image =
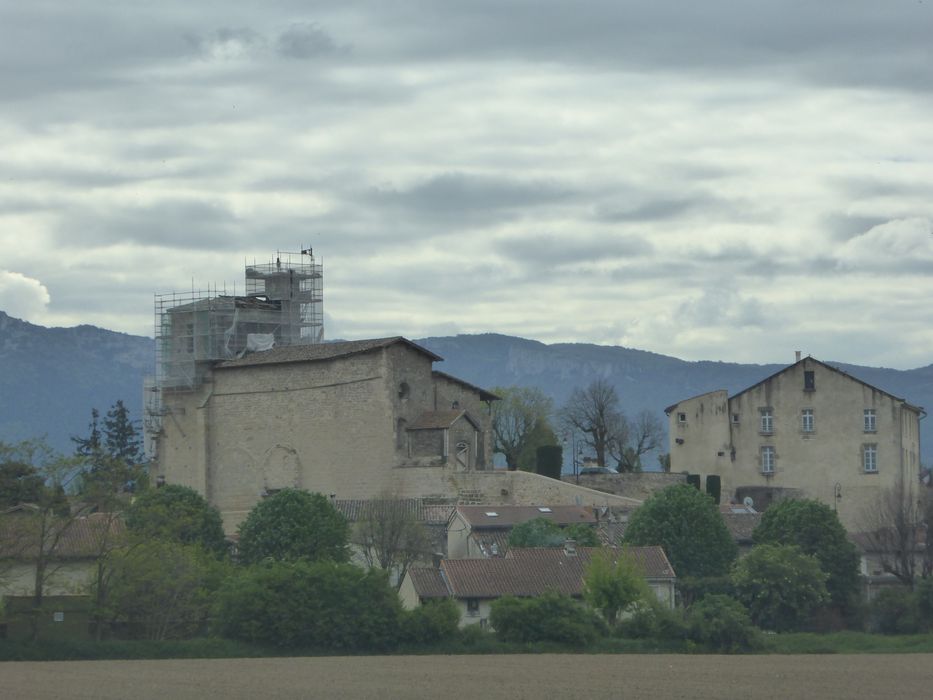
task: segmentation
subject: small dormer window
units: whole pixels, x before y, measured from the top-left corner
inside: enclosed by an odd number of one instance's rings
[[[489,512],[485,512],[485,516],[488,517],[498,517],[498,513],[494,511],[487,511]]]

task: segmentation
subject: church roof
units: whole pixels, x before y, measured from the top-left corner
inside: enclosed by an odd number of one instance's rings
[[[432,362],[444,359],[421,346],[401,336],[387,338],[334,342],[278,347],[268,350],[249,353],[239,358],[218,363],[217,369],[302,362],[327,361],[382,349],[401,343],[427,356]]]

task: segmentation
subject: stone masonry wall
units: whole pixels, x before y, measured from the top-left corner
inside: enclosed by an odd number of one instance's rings
[[[640,500],[645,500],[657,492],[671,485],[686,483],[686,475],[679,473],[643,472],[639,473],[584,475],[577,477],[571,475],[563,475],[561,480],[567,483],[572,483],[592,489]]]

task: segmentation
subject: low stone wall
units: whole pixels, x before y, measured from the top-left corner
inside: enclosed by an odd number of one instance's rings
[[[562,505],[607,506],[615,508],[630,509],[641,505],[641,500],[616,495],[584,486],[557,480],[528,472],[514,471],[459,472],[443,468],[427,468],[407,467],[394,470],[394,480],[399,496],[407,498],[446,498],[492,505]]]
[[[671,485],[686,483],[686,475],[682,473],[650,472],[634,473],[583,475],[577,477],[570,475],[563,475],[562,481],[579,485],[587,488],[643,501],[655,493]]]

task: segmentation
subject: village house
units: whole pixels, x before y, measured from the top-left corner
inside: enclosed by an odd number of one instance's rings
[[[652,592],[663,605],[673,609],[675,598],[675,573],[662,548],[658,546],[602,549],[575,547],[569,543],[565,547],[522,549],[512,549],[506,557],[443,560],[438,568],[411,568],[398,591],[405,609],[413,609],[434,599],[453,598],[460,612],[460,626],[488,624],[492,603],[503,596],[536,597],[550,590],[576,598],[582,598],[584,579],[589,562],[596,553],[605,551],[616,557],[626,553],[634,558],[641,569]]]
[[[548,520],[563,528],[572,525],[581,524],[595,528],[598,522],[593,508],[581,506],[564,506],[508,505],[496,506],[474,505],[459,505],[453,513],[447,528],[447,556],[452,559],[463,558],[475,558],[505,556],[509,548],[508,540],[513,528],[534,519],[541,518]]]
[[[807,357],[732,396],[722,389],[684,400],[668,407],[671,471],[698,474],[709,491],[716,491],[715,480],[720,482],[723,501],[743,502],[748,497],[756,510],[763,510],[773,501],[789,497],[815,498],[836,509],[844,526],[851,531],[861,530],[876,500],[893,489],[901,490],[905,499],[916,498],[920,466],[919,421],[925,414],[923,409],[816,359]]]

